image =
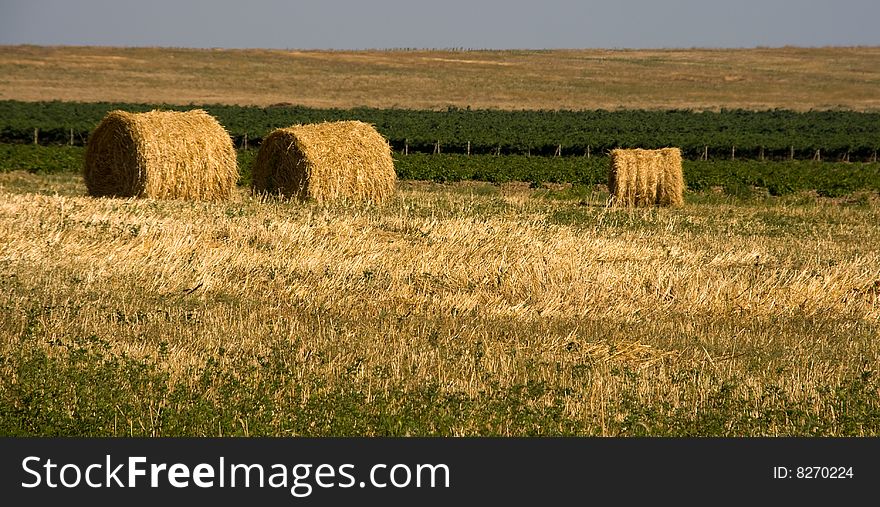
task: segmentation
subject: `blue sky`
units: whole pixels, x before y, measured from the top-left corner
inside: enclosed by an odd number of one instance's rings
[[[803,1],[759,0],[610,0],[605,2],[544,0],[447,0],[441,1],[401,0],[347,1],[195,0],[0,0],[0,44],[79,45],[332,49],[393,48],[611,48],[806,46],[880,45],[880,0],[807,0]]]

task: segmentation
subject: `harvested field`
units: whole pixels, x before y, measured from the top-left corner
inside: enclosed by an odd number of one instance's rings
[[[757,49],[489,51],[341,51],[211,50],[148,48],[2,46],[0,52],[0,99],[135,102],[140,103],[272,105],[285,102],[317,107],[359,107],[444,109],[449,106],[512,109],[718,109],[723,108],[812,110],[827,109],[880,110],[877,83],[880,78],[880,48],[761,48]]]
[[[686,208],[606,209],[602,192],[547,198],[549,190],[510,185],[402,183],[385,207],[322,206],[251,197],[245,188],[232,203],[87,198],[75,175],[44,176],[0,173],[0,335],[0,431],[4,434],[177,435],[877,435],[880,422],[877,369],[880,364],[880,233],[877,200],[844,203],[802,194],[747,203],[709,193],[690,196]]]

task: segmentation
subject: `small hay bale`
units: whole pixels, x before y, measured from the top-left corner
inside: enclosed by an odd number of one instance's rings
[[[187,112],[155,111],[144,113],[131,113],[116,110],[108,113],[89,137],[85,155],[84,178],[89,194],[93,196],[142,197],[163,199],[223,200],[231,196],[239,177],[236,154],[229,133],[210,115],[201,109]]]
[[[396,178],[390,146],[386,139],[370,125],[359,121],[339,121],[295,126],[274,130],[263,141],[254,164],[252,175],[252,184],[254,191],[280,194],[286,197],[294,197],[301,200],[314,199],[319,203],[340,201],[380,203],[393,194]]]
[[[684,204],[683,196],[684,184],[681,153],[678,148],[665,148],[656,150],[632,149],[615,149],[611,151],[610,160],[609,180],[608,184],[614,206],[680,206]]]

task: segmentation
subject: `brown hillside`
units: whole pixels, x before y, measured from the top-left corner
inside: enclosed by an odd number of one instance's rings
[[[0,99],[190,103],[227,103],[265,105],[291,103],[320,107],[348,107],[357,106],[423,108],[463,107],[516,109],[663,108],[830,109],[880,110],[880,47],[839,48],[791,48],[720,50],[565,50],[543,51],[344,51],[217,50],[137,48],[0,46]]]

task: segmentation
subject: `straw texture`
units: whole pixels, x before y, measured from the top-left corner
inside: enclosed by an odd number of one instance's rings
[[[619,206],[680,206],[684,204],[683,194],[684,184],[681,153],[678,148],[665,148],[656,150],[632,149],[615,149],[611,151],[608,185],[613,204]]]
[[[380,203],[393,195],[396,179],[390,145],[371,125],[357,121],[341,121],[296,126],[275,130],[264,139],[254,165],[252,180],[253,189],[257,192],[275,193],[304,200],[313,199],[321,203],[340,201]]]
[[[144,113],[110,112],[90,135],[85,155],[84,178],[89,194],[95,196],[141,197],[162,199],[222,200],[230,197],[239,178],[236,154],[227,131],[209,114],[200,109],[186,112],[154,111]]]

